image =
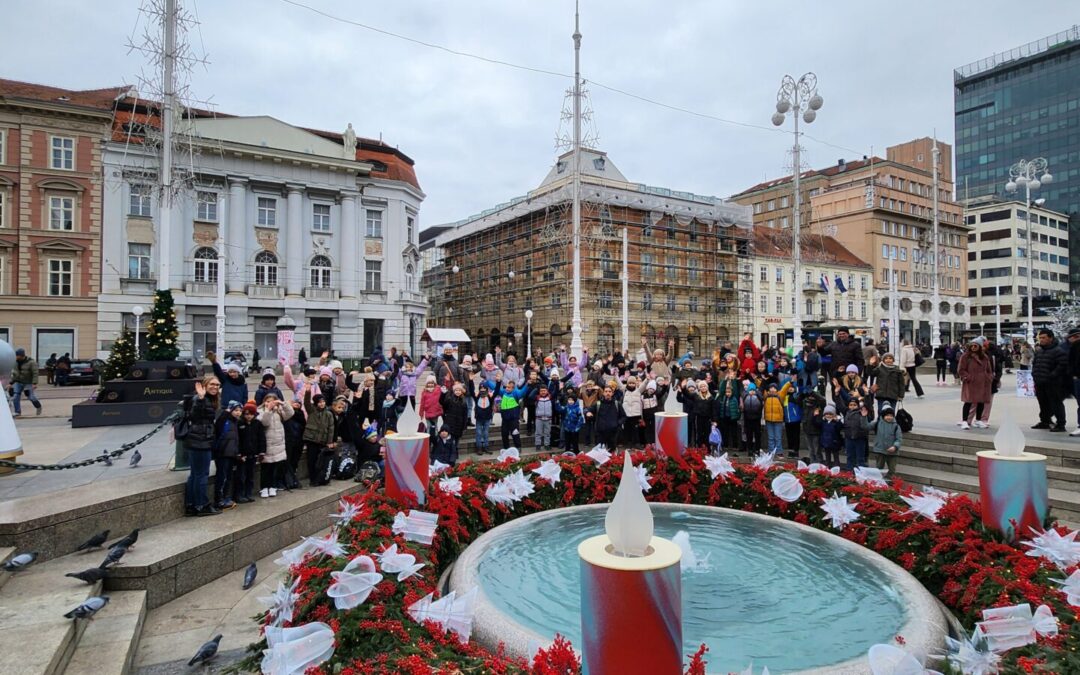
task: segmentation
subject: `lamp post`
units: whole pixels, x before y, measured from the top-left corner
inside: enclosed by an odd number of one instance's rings
[[[933,229],[931,250],[933,268],[932,283],[931,340],[931,346],[936,349],[941,346],[940,328],[939,261],[942,248],[939,248],[938,171],[940,152],[937,145],[935,136],[932,149],[933,175]]]
[[[137,305],[132,308],[132,313],[135,318],[135,351],[136,359],[138,359],[140,355],[140,338],[139,334],[141,325],[141,317],[144,313],[144,307]]]
[[[573,303],[571,326],[572,337],[570,346],[572,355],[580,361],[583,351],[581,305],[581,263],[580,259],[581,221],[581,124],[582,120],[581,107],[580,46],[582,36],[579,29],[579,18],[577,4],[575,10],[574,55],[573,122],[572,171],[572,283]]]
[[[785,113],[791,111],[794,121],[793,168],[793,249],[794,277],[797,282],[800,277],[801,263],[801,245],[800,238],[801,222],[800,189],[800,173],[799,116],[808,125],[816,119],[816,111],[823,106],[823,99],[817,92],[817,81],[815,73],[806,73],[796,80],[789,75],[785,75],[777,95],[776,111],[772,116],[772,123],[776,126],[781,126],[785,120]],[[801,286],[796,282],[795,295],[796,300],[793,324],[793,341],[797,346],[802,344],[802,318],[801,313],[802,291]]]
[[[532,352],[531,351],[531,321],[533,316],[533,312],[531,309],[527,309],[524,314],[527,321],[527,352],[526,359],[531,356]]]
[[[979,322],[980,330],[980,336],[985,337],[985,322]]]
[[[1010,181],[1006,183],[1005,188],[1008,193],[1015,193],[1020,186],[1024,187],[1027,218],[1026,236],[1027,243],[1027,340],[1029,344],[1034,345],[1034,330],[1033,319],[1034,311],[1033,300],[1034,296],[1033,284],[1034,245],[1031,229],[1031,191],[1039,189],[1042,185],[1052,183],[1053,177],[1048,171],[1047,159],[1039,157],[1029,161],[1022,159],[1010,168]]]

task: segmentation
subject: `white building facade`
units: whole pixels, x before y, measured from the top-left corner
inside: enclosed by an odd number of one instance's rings
[[[1046,307],[1056,307],[1062,297],[1069,294],[1069,236],[1067,215],[1035,206],[1026,209],[1023,201],[1003,201],[987,198],[970,202],[965,209],[965,222],[974,229],[968,236],[968,280],[972,328],[982,324],[987,335],[996,330],[999,311],[1003,335],[1026,335],[1028,283],[1028,250],[1034,262],[1032,269],[1032,282],[1035,312],[1033,319],[1036,328],[1051,321],[1041,310]],[[1030,245],[1028,241],[1028,226],[1032,235]]]
[[[264,363],[276,361],[276,323],[286,314],[296,322],[295,343],[314,358],[329,349],[340,359],[361,358],[377,347],[417,350],[427,308],[419,287],[420,256],[418,251],[419,211],[424,195],[416,183],[409,158],[380,142],[356,140],[349,129],[345,135],[308,131],[269,117],[227,117],[192,121],[197,154],[193,155],[191,186],[173,204],[169,238],[169,287],[174,295],[180,334],[181,358],[199,360],[209,351],[241,351],[250,359],[256,349]],[[133,306],[141,306],[149,313],[161,266],[159,199],[154,188],[158,160],[138,143],[108,142],[102,155],[105,177],[103,207],[103,290],[98,303],[98,356],[104,356],[124,323],[134,328]],[[225,284],[225,345],[216,345],[216,310],[219,279]]]

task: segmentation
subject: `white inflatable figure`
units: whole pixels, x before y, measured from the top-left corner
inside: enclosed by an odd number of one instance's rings
[[[772,490],[776,496],[785,501],[791,503],[797,501],[802,495],[804,491],[804,487],[797,477],[793,474],[786,472],[775,477],[771,484]]]
[[[596,461],[598,466],[601,466],[609,461],[611,457],[611,454],[604,445],[601,444],[596,446],[585,454],[588,456],[595,461]]]
[[[855,467],[854,472],[855,478],[858,484],[863,485],[870,485],[876,487],[887,487],[888,483],[879,469],[867,467]]]
[[[510,447],[500,451],[497,460],[500,463],[511,461],[520,461],[520,452],[518,448]]]
[[[640,487],[643,492],[649,492],[651,485],[649,481],[649,475],[647,469],[644,465],[639,465],[634,468],[636,478]]]
[[[830,520],[833,527],[838,530],[842,530],[846,525],[858,519],[859,515],[853,506],[848,503],[846,496],[840,498],[834,490],[832,498],[823,498],[823,509]]]
[[[271,596],[264,596],[256,599],[267,607],[271,618],[270,626],[278,626],[287,621],[292,621],[295,605],[299,599],[299,595],[296,591],[301,580],[298,576],[289,587],[285,587],[281,581]]]
[[[1069,578],[1062,580],[1052,580],[1057,584],[1062,586],[1062,591],[1066,594],[1067,602],[1074,607],[1080,607],[1080,570],[1076,570],[1070,574]]]
[[[773,466],[775,459],[775,453],[771,452],[768,453],[760,452],[753,462],[753,466],[759,469],[766,471]]]
[[[426,563],[417,563],[414,555],[405,553],[398,553],[396,542],[383,552],[377,555],[380,564],[384,572],[390,574],[397,574],[397,580],[401,582],[417,573],[420,569],[424,567]]]
[[[924,493],[916,495],[906,496],[901,495],[901,499],[908,504],[910,508],[907,513],[916,513],[934,522],[938,522],[938,514],[945,502],[940,496]]]
[[[725,478],[734,473],[735,469],[728,457],[728,453],[725,453],[719,457],[713,456],[706,456],[703,461],[706,467],[709,471],[713,480],[719,477]]]
[[[868,654],[869,663],[872,675],[941,675],[938,671],[928,670],[924,667],[923,663],[913,655],[895,646],[887,644],[875,644],[869,649]]]
[[[439,488],[442,492],[456,496],[460,496],[463,488],[460,477],[445,477],[439,480],[438,485]]]
[[[624,452],[624,460],[623,471],[617,491],[606,513],[605,520],[605,529],[616,554],[626,557],[635,557],[647,555],[654,529],[652,512],[642,493],[628,452]]]
[[[335,607],[339,610],[353,609],[363,603],[368,597],[376,585],[382,581],[383,576],[377,572],[374,561],[368,556],[360,555],[352,559],[343,570],[331,572],[333,581],[327,590],[327,595],[334,599]]]
[[[554,485],[560,481],[561,473],[561,468],[559,464],[550,458],[542,462],[538,467],[533,469],[532,473]]]
[[[1022,544],[1031,548],[1026,554],[1032,557],[1042,557],[1058,566],[1063,571],[1080,562],[1080,544],[1075,541],[1078,531],[1074,530],[1063,536],[1054,528],[1041,533],[1031,530],[1035,535],[1031,541],[1023,541]]]
[[[265,628],[265,635],[269,649],[264,650],[264,657],[261,664],[261,672],[267,675],[301,675],[310,667],[323,663],[334,654],[334,631],[326,624],[319,621],[289,628],[271,627]]]
[[[672,538],[672,542],[676,544],[680,549],[682,553],[680,564],[681,571],[686,572],[702,572],[711,570],[708,564],[710,553],[699,559],[696,553],[691,546],[689,533],[683,530],[679,530]]]

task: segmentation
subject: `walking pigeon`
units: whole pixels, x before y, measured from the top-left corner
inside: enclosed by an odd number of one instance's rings
[[[218,634],[212,640],[203,644],[192,658],[187,665],[191,666],[201,662],[207,662],[216,656],[222,635]]]
[[[86,541],[78,546],[77,550],[82,551],[86,551],[93,548],[100,548],[107,541],[110,530],[107,529],[92,536]]]
[[[106,450],[104,451],[101,457],[102,460],[106,466],[112,466],[113,462],[111,457]]]
[[[242,590],[249,590],[255,581],[258,573],[256,563],[252,562],[247,568],[244,575]]]
[[[102,568],[118,563],[127,552],[127,548],[119,545],[115,545],[111,548],[110,548],[105,559],[101,565]]]
[[[64,615],[65,618],[74,619],[90,619],[99,611],[107,605],[110,599],[108,596],[95,596],[88,599],[84,602]]]
[[[30,552],[17,555],[4,564],[3,569],[9,572],[15,572],[24,569],[33,563],[38,557],[38,552]]]
[[[136,467],[143,457],[137,448],[133,453],[130,459],[129,467],[133,468]]]
[[[75,578],[83,581],[91,585],[103,579],[108,576],[108,570],[104,567],[94,567],[75,573],[68,573],[64,576]]]
[[[139,536],[139,528],[135,528],[127,535],[110,546],[110,548],[122,547],[125,548],[134,548]]]

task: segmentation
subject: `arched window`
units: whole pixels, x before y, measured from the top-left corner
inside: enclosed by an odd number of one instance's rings
[[[612,279],[617,278],[617,274],[611,253],[607,251],[602,251],[600,255],[601,259],[601,266],[603,278],[608,279]]]
[[[332,267],[331,262],[326,256],[318,255],[312,258],[310,262],[310,286],[314,288],[328,288],[331,286],[332,274]]]
[[[410,292],[414,292],[414,269],[412,264],[408,264],[405,269],[405,282],[406,290]]]
[[[194,281],[202,283],[216,283],[218,279],[218,255],[215,249],[208,247],[201,247],[195,251],[194,258]]]
[[[277,286],[277,266],[278,262],[277,258],[273,253],[264,250],[257,254],[255,258],[255,284],[261,286]]]

